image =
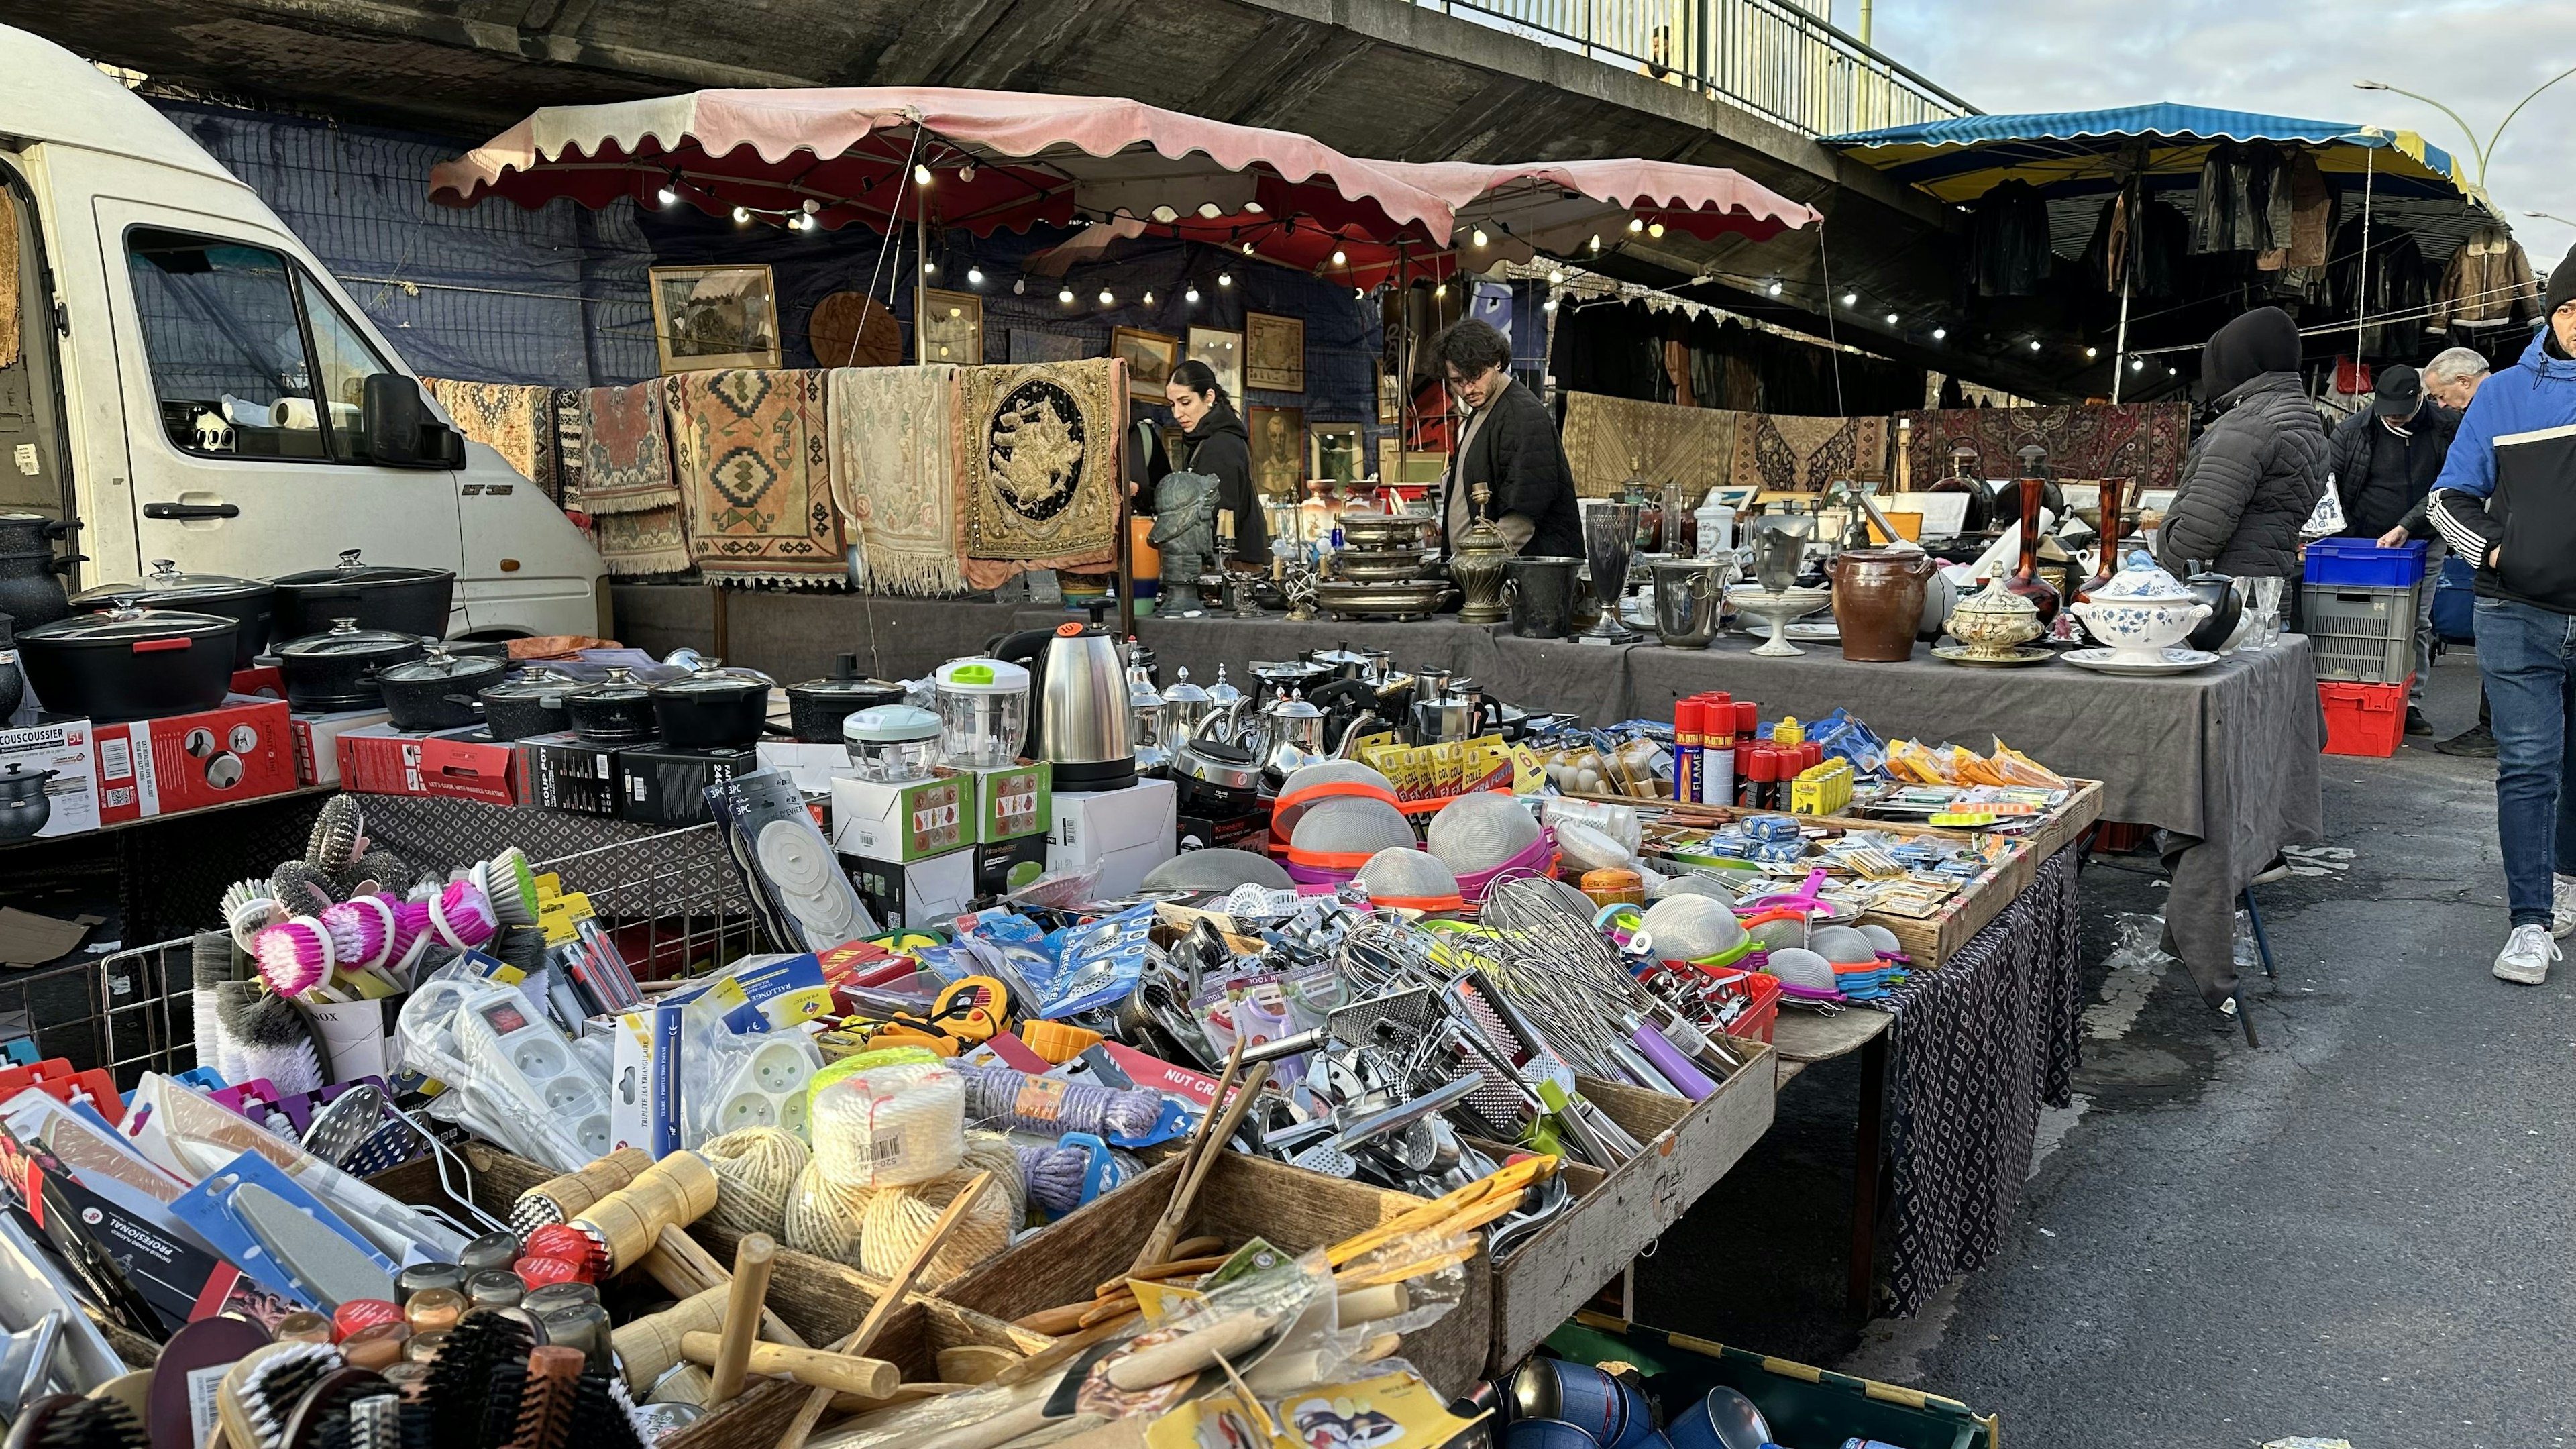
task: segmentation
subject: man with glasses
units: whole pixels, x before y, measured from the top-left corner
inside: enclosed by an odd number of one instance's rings
[[[1430,342],[1432,362],[1467,415],[1455,445],[1452,468],[1443,481],[1443,533],[1451,554],[1474,518],[1473,488],[1481,481],[1491,489],[1488,513],[1509,548],[1520,555],[1582,557],[1583,549],[1575,486],[1569,463],[1545,404],[1510,375],[1511,345],[1496,328],[1481,320],[1467,319],[1446,328]]]

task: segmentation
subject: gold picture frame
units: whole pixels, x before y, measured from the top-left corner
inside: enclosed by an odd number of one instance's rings
[[[986,363],[982,297],[974,293],[927,289],[923,294],[926,315],[916,330],[916,362],[979,365]]]
[[[663,374],[736,368],[777,368],[782,365],[781,334],[772,269],[766,264],[722,265],[648,268],[648,283],[660,369]]]
[[[1304,324],[1302,319],[1247,312],[1245,316],[1244,380],[1249,388],[1275,392],[1302,393],[1307,389],[1304,350]]]
[[[1241,331],[1193,326],[1188,329],[1186,358],[1204,363],[1210,368],[1227,397],[1239,406],[1243,402],[1245,339]]]
[[[1309,427],[1310,448],[1309,478],[1328,480],[1340,486],[1358,483],[1366,473],[1364,427],[1357,422],[1315,423]]]
[[[1117,327],[1111,333],[1111,355],[1129,363],[1129,400],[1159,405],[1166,403],[1165,387],[1180,360],[1182,343],[1178,338],[1131,328]]]

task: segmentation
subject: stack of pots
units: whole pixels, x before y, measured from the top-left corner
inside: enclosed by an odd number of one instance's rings
[[[483,722],[478,696],[489,686],[497,685],[508,668],[504,661],[486,656],[453,654],[445,645],[428,644],[422,657],[385,668],[375,677],[396,730],[424,732],[462,728]]]
[[[419,638],[445,636],[453,601],[455,574],[448,570],[412,566],[364,564],[358,549],[343,550],[337,567],[289,574],[274,580],[272,639],[279,645],[333,628],[333,620],[352,618],[360,629],[383,630]]]
[[[0,513],[0,614],[10,615],[17,630],[24,631],[58,620],[71,611],[60,576],[78,560],[78,554],[57,559],[52,544],[70,534],[72,525],[34,513]]]
[[[82,591],[68,602],[71,609],[86,612],[105,611],[135,600],[145,608],[230,617],[240,625],[234,640],[233,669],[248,669],[270,637],[273,586],[265,581],[182,572],[173,560],[154,560],[151,573],[139,581],[99,585]]]
[[[357,619],[345,616],[332,620],[325,631],[297,637],[276,650],[289,704],[297,713],[323,713],[384,708],[388,697],[378,676],[392,667],[422,658],[426,642],[421,635],[361,626]]]

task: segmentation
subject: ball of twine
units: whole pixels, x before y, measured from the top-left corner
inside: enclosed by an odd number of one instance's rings
[[[860,1248],[862,1272],[886,1278],[899,1271],[944,1211],[978,1174],[962,1169],[925,1182],[884,1189],[870,1199],[865,1209]],[[997,1176],[977,1195],[962,1218],[931,1257],[919,1281],[925,1286],[936,1286],[997,1255],[1010,1245],[1012,1216],[1007,1190]]]
[[[897,1063],[852,1073],[829,1083],[812,1095],[810,1122],[814,1167],[837,1183],[852,1188],[881,1188],[929,1181],[955,1170],[961,1157],[966,1089],[958,1073],[943,1061]]]
[[[806,1142],[781,1128],[753,1126],[710,1139],[699,1148],[718,1180],[718,1201],[708,1217],[713,1224],[740,1232],[781,1233],[788,1202],[811,1157]]]
[[[818,1163],[808,1163],[788,1198],[783,1216],[784,1241],[791,1249],[858,1268],[862,1262],[863,1216],[876,1191],[842,1185],[822,1172]]]
[[[967,1132],[959,1172],[967,1174],[979,1171],[991,1171],[1007,1193],[1010,1209],[1010,1224],[1015,1229],[1025,1224],[1027,1212],[1027,1185],[1017,1150],[1003,1133]]]

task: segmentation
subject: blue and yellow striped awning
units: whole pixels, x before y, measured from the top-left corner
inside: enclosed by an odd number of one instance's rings
[[[2020,179],[2052,197],[2107,193],[2133,172],[2155,177],[2196,176],[2211,146],[2220,140],[2296,143],[2310,148],[2327,175],[2372,176],[2373,189],[2392,197],[2480,200],[2457,174],[2452,156],[2411,131],[2165,103],[2107,110],[2025,115],[1978,115],[1825,138],[1821,142],[1949,203],[1970,202],[2005,180]]]

